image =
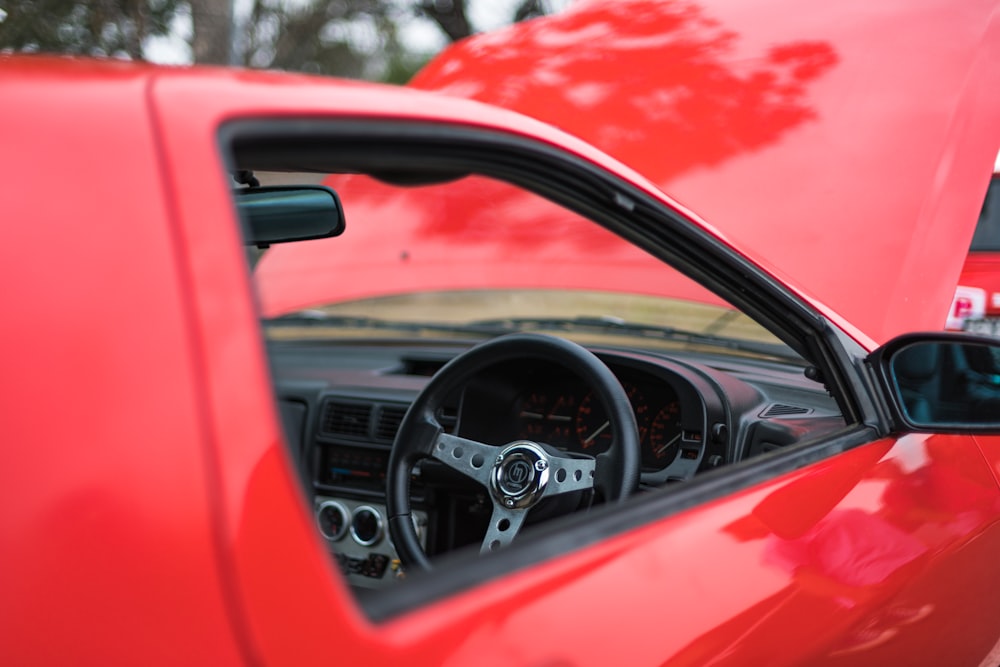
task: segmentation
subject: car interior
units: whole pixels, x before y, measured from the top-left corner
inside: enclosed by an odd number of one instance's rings
[[[767,276],[664,205],[575,156],[497,133],[409,124],[303,120],[230,122],[221,137],[262,307],[262,328],[289,450],[330,560],[376,620],[599,539],[875,438],[875,430],[862,422],[863,403],[845,375],[851,344]],[[633,293],[602,290],[586,269],[620,258],[623,273],[641,267],[648,284],[636,280]],[[300,216],[298,233],[269,232],[268,214],[249,211],[250,192],[261,187],[278,222]],[[898,380],[905,394],[934,361],[926,349],[901,360]],[[302,298],[286,299],[276,287],[298,278],[309,283]],[[919,389],[909,408],[916,423],[928,408]],[[584,267],[569,280],[556,276],[571,259]],[[384,284],[368,293],[364,275],[376,275]],[[360,264],[370,259],[378,272],[364,274]]]

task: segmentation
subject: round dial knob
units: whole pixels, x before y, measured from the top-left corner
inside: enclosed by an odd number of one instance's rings
[[[349,514],[345,507],[338,502],[334,501],[325,501],[318,506],[316,510],[316,519],[320,530],[323,536],[328,540],[335,541],[341,539],[348,530]]]
[[[374,508],[367,506],[361,506],[355,509],[350,529],[352,535],[356,542],[364,546],[369,546],[378,542],[383,535],[383,522],[380,513]]]

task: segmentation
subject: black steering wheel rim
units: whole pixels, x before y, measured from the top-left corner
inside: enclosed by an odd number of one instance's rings
[[[638,484],[641,452],[634,412],[625,391],[610,369],[592,353],[576,343],[558,337],[533,333],[515,333],[495,338],[475,346],[446,364],[431,380],[410,407],[400,425],[390,456],[387,473],[388,528],[395,547],[404,566],[430,570],[431,564],[419,541],[412,519],[409,489],[411,472],[417,461],[433,456],[435,447],[443,448],[444,431],[437,418],[437,411],[452,392],[468,383],[477,373],[498,363],[529,358],[553,362],[574,372],[589,386],[609,417],[612,444],[608,451],[598,456],[594,464],[592,487],[600,492],[606,502],[622,502],[634,492]],[[511,443],[504,448],[463,441],[468,445],[499,453],[517,445],[519,452],[532,449],[529,442]]]

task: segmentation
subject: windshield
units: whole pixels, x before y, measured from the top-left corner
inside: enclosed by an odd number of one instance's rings
[[[262,184],[321,181],[337,190],[343,203],[347,230],[339,237],[272,247],[257,262],[256,278],[271,339],[339,339],[364,337],[479,338],[515,331],[549,331],[583,343],[636,345],[645,348],[711,348],[732,353],[788,357],[795,354],[761,326],[658,259],[573,212],[515,186],[480,176],[450,177],[439,183],[415,184],[394,175],[377,179],[361,175],[257,174]]]
[[[752,320],[733,309],[673,299],[630,294],[561,290],[479,290],[473,291],[428,292],[359,300],[306,309],[266,320],[268,335],[271,340],[356,338],[360,336],[397,337],[404,332],[409,336],[430,338],[487,337],[515,331],[553,332],[582,344],[640,343],[646,348],[724,348],[738,353],[786,358],[796,356],[790,349]]]

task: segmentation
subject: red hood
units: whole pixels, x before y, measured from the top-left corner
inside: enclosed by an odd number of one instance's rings
[[[803,7],[797,0],[767,0],[756,3],[617,1],[583,3],[565,14],[532,21],[456,44],[430,64],[411,85],[509,108],[569,131],[633,168],[709,222],[752,259],[824,303],[877,342],[907,330],[942,328],[1000,142],[1000,29],[991,0],[957,3],[953,0],[906,0],[893,9],[858,0]],[[274,313],[315,303],[410,290],[532,286],[598,288],[705,296],[690,284],[651,286],[646,274],[657,263],[600,230],[568,232],[547,209],[527,210],[513,197],[503,200],[518,228],[490,250],[467,256],[467,270],[445,269],[434,259],[463,252],[463,240],[499,227],[484,220],[459,218],[446,228],[430,223],[442,206],[460,207],[464,197],[477,197],[477,185],[458,182],[432,197],[411,192],[394,201],[398,220],[392,238],[366,238],[360,231],[326,243],[275,248],[261,265],[266,311]],[[371,195],[345,203],[349,219],[375,200],[391,216],[375,185]],[[564,259],[530,275],[520,269],[550,254]],[[351,275],[351,280],[316,281],[319,275]]]
[[[636,0],[580,3],[568,12],[460,42],[431,63],[411,85],[492,103],[541,119],[580,137],[632,167],[721,230],[754,260],[781,270],[878,342],[906,330],[941,328],[944,322],[1000,143],[1000,14],[995,1],[913,0],[885,4],[859,0],[804,5],[798,0],[767,0],[755,2]]]
[[[342,197],[349,232],[340,237],[311,243],[274,247],[258,268],[266,315],[313,305],[411,292],[492,289],[577,289],[677,297],[720,305],[724,302],[689,279],[668,273],[669,285],[650,278],[665,276],[664,263],[602,228],[585,223],[550,202],[503,183],[473,176],[452,183],[413,190],[395,188],[361,176],[333,176],[326,180]],[[374,219],[392,220],[390,237],[384,225],[351,224]],[[488,208],[476,203],[490,201]]]

